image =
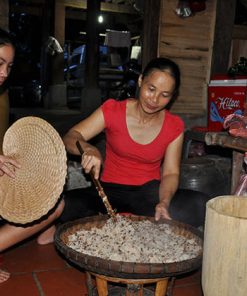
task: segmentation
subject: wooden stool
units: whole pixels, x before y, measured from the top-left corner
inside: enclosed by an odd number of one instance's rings
[[[170,278],[165,278],[143,279],[131,279],[119,278],[102,275],[87,271],[86,273],[87,277],[87,281],[88,293],[89,296],[93,296],[93,290],[92,275],[95,277],[98,296],[108,296],[108,282],[118,283],[127,285],[126,290],[126,296],[143,296],[143,285],[146,284],[152,284],[156,283],[155,292],[154,296],[165,296],[169,279]]]

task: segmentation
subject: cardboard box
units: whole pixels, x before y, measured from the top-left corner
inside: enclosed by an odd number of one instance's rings
[[[224,131],[223,124],[224,120],[227,115],[235,113],[242,115],[244,110],[247,97],[247,77],[238,77],[234,79],[226,75],[225,76],[219,75],[221,76],[214,76],[210,82],[208,86],[208,131]]]

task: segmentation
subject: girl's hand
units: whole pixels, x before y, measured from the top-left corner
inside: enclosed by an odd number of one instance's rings
[[[82,156],[81,164],[86,173],[89,173],[92,169],[94,176],[94,178],[97,179],[99,178],[102,161],[102,157],[100,152],[99,151],[96,147],[89,145],[85,150],[84,148],[84,152]]]
[[[164,202],[160,202],[156,205],[155,212],[155,219],[156,221],[160,220],[160,218],[168,219],[171,220],[171,218],[168,211],[168,207],[166,203]]]
[[[15,160],[9,157],[2,155],[0,155],[0,176],[3,176],[5,174],[12,178],[15,178],[15,170],[16,168],[20,168],[20,164]]]

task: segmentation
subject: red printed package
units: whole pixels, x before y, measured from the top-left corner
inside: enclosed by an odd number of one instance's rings
[[[226,116],[233,113],[242,115],[243,113],[247,97],[247,77],[243,76],[238,77],[235,79],[228,76],[220,75],[213,77],[208,86],[208,131],[224,131],[223,124],[224,120]]]

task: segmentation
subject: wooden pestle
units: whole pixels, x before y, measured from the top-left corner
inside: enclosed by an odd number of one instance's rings
[[[106,208],[108,215],[110,215],[111,219],[112,217],[115,222],[116,220],[116,214],[114,210],[112,208],[111,204],[110,204],[108,199],[99,180],[95,179],[92,169],[89,173],[94,183],[100,197],[101,197],[104,204]],[[83,150],[81,146],[79,141],[76,141],[76,145],[81,155],[83,154]]]

